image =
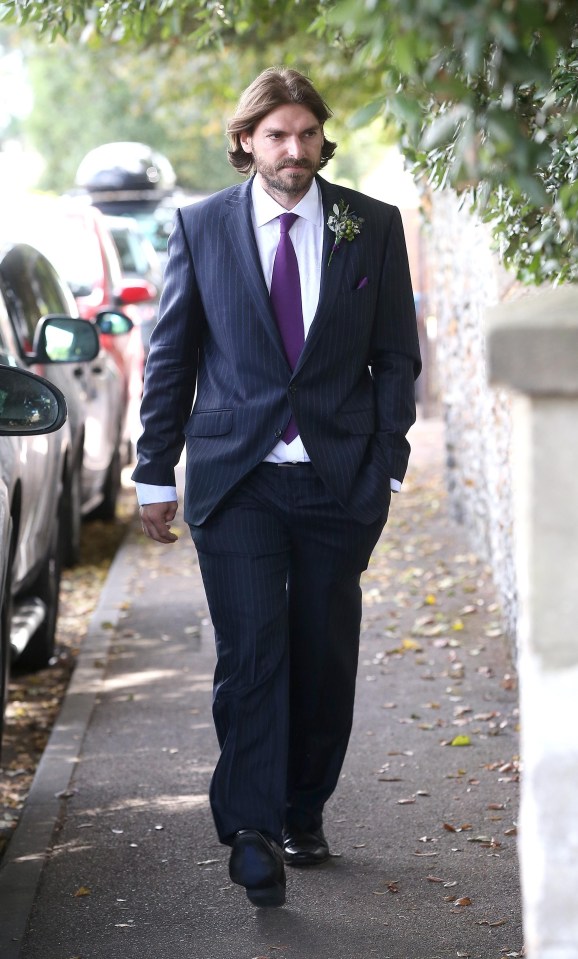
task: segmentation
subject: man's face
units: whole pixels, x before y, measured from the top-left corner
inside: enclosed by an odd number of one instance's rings
[[[283,105],[274,110],[261,120],[251,134],[243,133],[239,136],[244,152],[252,153],[257,174],[264,189],[287,209],[291,209],[307,192],[314,176],[320,167],[321,154],[324,138],[323,127],[309,109],[300,104]]]

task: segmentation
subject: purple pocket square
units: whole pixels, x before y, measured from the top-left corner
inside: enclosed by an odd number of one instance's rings
[[[361,290],[362,289],[368,285],[368,277],[364,276],[358,283],[355,289],[357,290]]]

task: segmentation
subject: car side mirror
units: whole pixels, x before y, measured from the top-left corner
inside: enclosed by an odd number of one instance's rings
[[[57,430],[66,422],[67,412],[66,401],[60,390],[43,378],[29,371],[0,365],[0,435],[29,435],[49,433]]]
[[[96,326],[100,332],[107,335],[118,336],[130,332],[134,325],[132,320],[122,312],[114,310],[101,311],[96,315],[95,320]]]
[[[88,321],[65,315],[50,315],[41,319],[36,328],[33,345],[34,361],[42,363],[74,363],[91,361],[98,355],[100,348],[99,338],[93,324]]]

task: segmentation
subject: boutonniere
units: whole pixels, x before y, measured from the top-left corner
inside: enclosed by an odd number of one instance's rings
[[[328,218],[327,225],[336,235],[330,255],[328,265],[330,264],[334,253],[338,248],[342,240],[345,239],[350,243],[360,232],[364,219],[349,211],[349,206],[341,199],[338,204],[333,204],[333,212]]]

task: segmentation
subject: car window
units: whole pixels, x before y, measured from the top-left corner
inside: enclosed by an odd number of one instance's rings
[[[148,262],[138,238],[128,230],[122,230],[113,228],[111,232],[120,257],[122,267],[124,272],[129,274],[135,273],[141,276],[146,275],[148,268]]]
[[[0,293],[0,363],[6,364],[7,360],[7,355],[10,351],[10,346],[5,335],[6,328],[9,323],[8,315],[2,295]]]
[[[0,274],[9,311],[19,339],[25,350],[31,349],[34,333],[39,319],[46,314],[58,314],[75,312],[73,303],[61,283],[53,267],[45,257],[30,247],[19,245],[10,250],[0,264]]]
[[[91,291],[97,284],[102,283],[102,259],[96,233],[88,227],[83,217],[71,215],[55,223],[47,224],[46,239],[47,248],[57,268],[73,288],[86,288]]]

